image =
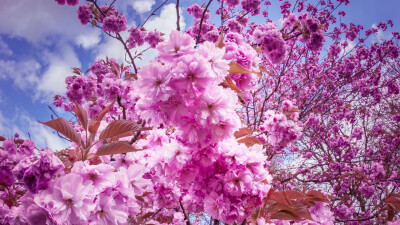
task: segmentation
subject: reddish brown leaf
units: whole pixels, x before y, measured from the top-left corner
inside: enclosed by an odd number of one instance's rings
[[[289,112],[301,112],[298,108],[294,107],[290,109]]]
[[[293,212],[291,211],[284,210],[271,214],[270,218],[272,219],[289,220],[299,221],[303,219],[297,215]]]
[[[307,192],[306,197],[307,195],[307,200],[317,202],[315,201],[321,202],[330,203],[329,199],[319,191],[315,190],[309,190],[311,191]]]
[[[248,70],[244,68],[240,65],[235,62],[231,61],[233,62],[230,62],[229,67],[230,65],[230,68],[228,72],[231,74],[242,74],[251,73],[255,73],[257,72],[253,72]]]
[[[69,139],[79,145],[81,144],[81,138],[79,134],[77,133],[69,122],[63,118],[60,118],[52,120],[45,122],[43,122],[37,121],[43,124],[52,128],[62,134]]]
[[[22,139],[17,139],[13,141],[15,142],[13,143],[18,144],[23,144],[24,140]]]
[[[310,220],[313,220],[310,213],[308,209],[308,206],[302,202],[298,201],[295,202],[293,207],[295,214],[302,218]]]
[[[263,143],[259,140],[255,138],[251,137],[245,137],[243,138],[239,140],[238,139],[238,143],[243,143],[248,147],[250,147],[256,144],[261,144]]]
[[[116,137],[129,136],[134,134],[133,132],[139,131],[141,126],[129,120],[117,120],[112,122],[102,131],[102,132],[99,137],[100,140],[108,138]]]
[[[88,123],[88,119],[86,110],[82,109],[84,108],[76,102],[75,103],[75,109],[74,111],[76,115],[77,116],[80,123],[85,130],[87,130]]]
[[[142,202],[146,202],[142,196],[135,195],[136,199],[137,199]]]
[[[234,133],[235,138],[237,139],[246,135],[253,133],[254,131],[247,128],[240,128],[239,130]]]
[[[280,219],[293,220],[299,220],[306,219],[313,220],[306,206],[300,203],[296,202],[294,203],[297,203],[291,206],[290,206],[286,204],[279,203],[275,203],[271,205],[267,208],[266,212],[276,216],[280,215],[281,216],[289,216],[287,217],[283,217]]]
[[[76,68],[76,67],[72,69],[74,71],[72,72],[78,75],[81,75],[82,73],[80,68]]]
[[[267,69],[263,66],[260,66],[259,68],[261,72],[264,72],[270,75],[272,75],[274,74],[266,70]]]
[[[0,136],[0,141],[3,141],[7,139],[2,136]]]
[[[289,200],[286,198],[285,197],[282,193],[283,192],[272,192],[269,198],[271,200],[273,200],[277,202],[278,203],[286,205],[290,205],[291,204],[290,200]]]
[[[236,92],[240,94],[243,92],[236,86],[236,85],[230,77],[226,77],[225,80],[225,81],[227,84],[227,86]]]
[[[147,213],[140,218],[143,220],[144,220],[148,218],[154,214],[154,212],[149,212]]]
[[[266,213],[271,213],[271,214],[284,210],[289,211],[293,211],[293,209],[285,203],[275,203],[271,204],[266,210]]]
[[[388,208],[388,216],[387,220],[390,221],[392,221],[394,217],[395,214],[394,211],[393,207],[389,205]]]
[[[131,78],[138,79],[137,74],[133,73],[129,73],[125,75],[124,79],[127,80],[132,80],[130,81],[134,80]]]
[[[396,211],[400,211],[400,195],[396,194],[390,194],[385,200],[385,202],[391,206]]]
[[[96,133],[100,125],[101,121],[107,112],[111,109],[114,104],[116,100],[115,100],[105,108],[102,111],[96,119],[92,119],[89,124],[89,132],[94,133]]]
[[[225,45],[223,42],[223,29],[221,29],[220,35],[215,45],[215,46],[219,48],[223,48]]]
[[[284,191],[288,198],[291,199],[305,199],[306,197],[300,192],[292,190],[286,190],[288,191]]]
[[[127,143],[123,142],[115,142],[113,143],[107,143],[103,145],[97,150],[96,155],[100,156],[103,155],[122,154],[120,153],[134,152],[139,150],[135,148]]]

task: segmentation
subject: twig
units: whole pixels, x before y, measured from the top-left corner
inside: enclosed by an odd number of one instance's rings
[[[158,209],[149,219],[149,221],[153,219],[162,209],[162,208]]]
[[[129,145],[131,145],[136,142],[139,137],[139,136],[141,132],[142,131],[138,131],[135,135],[134,137],[131,137],[133,138],[129,141]],[[142,123],[142,127],[144,127],[146,122],[147,121],[143,121]]]
[[[221,15],[221,28],[223,26],[224,22],[223,14],[224,10],[223,11],[224,7],[224,3],[223,5],[224,1],[221,1],[221,7],[220,5],[221,11],[220,9],[221,13],[220,11]]]
[[[57,114],[49,104],[48,107],[53,113],[58,119],[59,117]]]
[[[116,33],[116,37],[114,37],[110,34],[106,32],[105,33],[114,38],[120,41],[124,47],[125,50],[129,57],[131,61],[131,63],[134,69],[135,73],[137,73],[137,69],[133,58],[131,53],[127,45],[127,42],[124,41],[122,37],[119,33]],[[105,17],[106,17],[106,15],[101,9],[97,3],[97,1],[93,0],[89,0],[89,2],[93,2],[93,3],[100,13]],[[113,4],[115,1],[112,3]]]
[[[126,107],[122,104],[121,99],[121,97],[119,96],[117,96],[117,101],[119,106],[122,107],[123,118],[125,121],[126,117]]]
[[[164,5],[168,0],[165,0],[162,4],[153,11],[146,19],[140,26],[141,27],[143,27],[148,20],[149,20],[151,16],[156,15],[154,13]]]
[[[112,6],[116,1],[117,0],[114,0],[110,5],[108,9],[106,10],[105,14],[107,14],[109,10],[110,10]]]
[[[200,39],[201,32],[202,26],[203,21],[208,8],[210,4],[213,0],[209,0],[209,1],[206,7],[203,12],[202,17],[200,21],[199,30],[196,41],[196,46],[199,43]]]
[[[179,203],[185,217],[183,218],[187,221],[186,224],[189,225],[190,225],[190,222],[187,214],[185,210],[181,201],[179,201]]]
[[[180,31],[180,22],[179,7],[179,0],[177,0],[176,6],[177,20],[177,30]]]

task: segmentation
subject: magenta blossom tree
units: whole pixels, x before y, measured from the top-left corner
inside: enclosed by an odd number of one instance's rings
[[[377,32],[384,32],[394,24],[390,20],[366,31],[361,25],[339,23],[336,18],[346,16],[340,8],[348,4],[348,0],[284,1],[279,3],[283,21],[278,24],[268,19],[262,23],[253,22],[255,17],[267,17],[270,1],[252,0],[209,0],[200,6],[195,3],[186,9],[195,21],[186,31],[180,31],[180,2],[176,0],[176,30],[167,35],[155,30],[145,30],[144,25],[168,0],[164,1],[138,26],[129,27],[125,16],[115,7],[119,2],[115,0],[106,3],[96,0],[55,0],[60,5],[79,5],[77,16],[82,25],[90,25],[120,42],[126,53],[126,62],[117,62],[114,58],[97,59],[86,72],[76,67],[66,80],[67,92],[54,97],[54,105],[74,114],[77,120],[67,121],[61,117],[40,123],[55,130],[60,137],[70,141],[69,148],[51,150],[47,148],[36,151],[34,141],[20,139],[18,134],[8,138],[0,137],[0,224],[254,224],[322,224],[399,224],[400,198],[400,113],[399,90],[400,72],[398,40],[400,33],[393,33],[390,39],[373,42]],[[150,48],[157,50],[157,56],[144,66],[136,64]],[[143,46],[148,47],[139,53],[136,49]]]

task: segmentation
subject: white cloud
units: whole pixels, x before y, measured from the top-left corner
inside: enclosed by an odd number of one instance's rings
[[[372,41],[375,42],[381,43],[386,40],[390,40],[392,38],[392,34],[390,32],[386,31],[382,31],[382,29],[378,28],[376,24],[372,24],[372,28],[378,29],[378,30],[376,34],[372,35]]]
[[[34,95],[35,99],[38,99],[39,97],[43,97],[43,99],[48,99],[52,97],[56,94],[63,94],[66,90],[65,77],[72,75],[71,68],[76,67],[80,68],[81,65],[77,56],[73,49],[69,46],[64,46],[57,52],[48,54],[48,58],[49,66],[41,77],[37,84],[36,89],[38,92]]]
[[[0,55],[11,56],[13,52],[12,51],[4,41],[0,38]]]
[[[0,60],[0,79],[9,79],[13,80],[14,84],[21,89],[33,88],[39,80],[37,74],[41,67],[37,61],[33,60],[19,61],[20,62],[9,60]]]
[[[355,47],[355,43],[352,41],[348,41],[348,46],[347,44],[346,48],[342,49],[340,53],[339,54],[340,58],[341,57],[346,54],[347,54]]]
[[[101,39],[101,31],[97,29],[91,32],[78,35],[75,39],[75,43],[79,46],[83,47],[85,49],[89,49],[95,46],[100,43]]]
[[[157,30],[165,34],[164,38],[167,39],[172,30],[176,30],[176,23],[172,22],[176,20],[176,11],[175,4],[172,3],[164,6],[161,10],[160,15],[151,17],[144,27],[149,31]],[[125,62],[125,51],[121,43],[114,39],[107,37],[105,41],[99,46],[96,58],[105,58],[106,56],[114,58],[120,62]],[[135,62],[138,67],[149,64],[150,60],[155,58],[157,54],[157,51],[153,49],[150,49],[141,56],[142,60],[136,60]],[[138,53],[147,48],[149,46],[146,44],[142,46],[131,50],[132,54]],[[180,19],[180,26],[182,30],[185,28],[185,23],[184,18],[181,14]],[[129,35],[128,32],[123,32],[122,35],[124,39],[127,39]],[[182,11],[180,9],[180,14]]]
[[[151,7],[155,4],[155,0],[136,0],[132,2],[131,5],[134,10],[141,14],[144,13],[148,12],[153,8]]]
[[[20,138],[25,139],[31,138],[35,143],[36,147],[41,148],[48,147],[54,150],[60,150],[65,148],[69,145],[67,142],[59,137],[50,129],[39,123],[33,118],[26,113],[28,112],[22,112],[18,110],[21,113],[15,114],[15,117],[9,116],[6,117],[0,110],[0,135],[6,137],[12,137],[17,131],[20,135]]]
[[[171,4],[165,5],[162,9],[159,17],[152,17],[145,25],[144,27],[148,30],[157,30],[161,32],[166,34],[170,34],[172,30],[176,30],[176,22],[177,18],[176,13],[176,5],[172,3]],[[180,9],[180,26],[181,30],[184,30],[186,24],[185,23],[184,18],[182,14],[182,9]]]
[[[76,36],[91,32],[91,28],[82,26],[77,18],[77,7],[63,6],[58,5],[54,0],[2,0],[0,7],[0,34],[5,34],[11,37],[22,37],[32,43],[42,43],[49,41],[49,37],[53,36],[57,36],[57,41],[61,38],[65,40],[74,40]]]
[[[35,93],[32,97],[35,100],[39,100],[47,102],[56,94],[63,93],[66,89],[65,78],[72,74],[71,68],[81,66],[77,56],[71,46],[66,45],[58,50],[60,51],[43,53],[43,58],[41,59],[45,62],[43,66],[37,61],[32,59],[28,60],[15,61],[11,60],[0,60],[0,79],[12,80],[15,85],[22,90]]]
[[[123,45],[117,40],[113,38],[107,36],[103,42],[95,49],[96,53],[96,59],[105,59],[106,57],[113,58],[120,62],[125,62],[125,51]],[[129,36],[128,32],[124,32],[120,35],[126,40]]]

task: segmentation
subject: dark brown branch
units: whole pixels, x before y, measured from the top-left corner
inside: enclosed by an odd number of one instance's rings
[[[139,136],[141,132],[142,131],[138,131],[135,135],[133,138],[132,136],[132,138],[129,142],[130,146],[131,145],[136,142],[139,137]],[[141,126],[144,127],[146,122],[147,121],[143,121]]]
[[[48,107],[53,113],[58,119],[59,117],[57,114],[49,104]]]
[[[133,57],[127,45],[127,42],[124,41],[122,37],[119,33],[116,33],[116,37],[113,38],[115,38],[121,42],[124,47],[125,50],[129,57],[131,61],[131,63],[134,69],[135,73],[137,73],[137,69],[135,64],[134,61]],[[93,2],[93,3],[100,13],[104,16],[106,16],[106,14],[102,11],[97,3],[97,1],[93,0],[89,0],[89,2]],[[112,36],[106,32],[109,36],[114,37]]]
[[[180,22],[179,7],[179,0],[177,0],[176,7],[177,21],[177,30],[180,31]]]
[[[181,201],[179,201],[179,203],[185,217],[183,218],[186,220],[186,224],[189,225],[190,225],[189,217],[188,216],[185,210]]]
[[[125,121],[126,117],[126,107],[122,104],[121,99],[121,97],[119,96],[117,96],[117,101],[119,106],[122,107],[123,118]]]
[[[153,11],[146,19],[140,26],[141,27],[143,27],[150,18],[151,16],[156,15],[154,13],[164,5],[168,0],[165,0],[162,4]]]
[[[200,39],[201,32],[202,26],[203,21],[208,8],[210,4],[213,0],[209,0],[208,5],[207,3],[206,7],[203,12],[202,17],[200,21],[199,28],[199,30],[196,41],[196,46],[199,43]]]

